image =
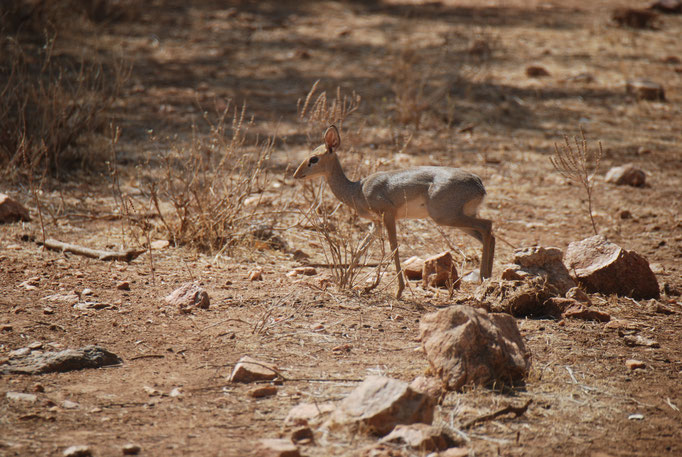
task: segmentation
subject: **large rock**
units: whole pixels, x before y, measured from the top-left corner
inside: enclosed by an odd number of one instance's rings
[[[0,223],[7,223],[21,221],[29,221],[31,220],[27,209],[15,200],[3,193],[0,193]]]
[[[627,185],[635,187],[643,187],[646,182],[646,173],[632,164],[626,164],[621,166],[611,168],[605,175],[605,181],[617,185]]]
[[[284,421],[285,425],[290,426],[315,425],[319,424],[324,416],[330,413],[334,410],[335,406],[332,402],[324,402],[322,403],[301,403],[293,407],[289,412]]]
[[[530,355],[526,348],[514,318],[510,315],[501,313],[488,313],[483,310],[461,305],[457,305],[424,316],[420,324],[420,332],[423,348],[434,373],[441,378],[448,389],[457,391],[466,384],[491,385],[515,384],[523,380],[531,364]]]
[[[196,283],[192,282],[187,282],[167,296],[165,300],[167,304],[178,307],[181,313],[190,313],[194,307],[198,308],[208,309],[210,305],[210,300],[207,292]]]
[[[339,404],[325,424],[330,428],[337,428],[341,426],[351,426],[358,430],[382,436],[390,432],[397,425],[402,424],[425,423],[429,424],[433,421],[434,407],[434,402],[428,395],[414,391],[405,382],[382,376],[369,376]]]
[[[41,374],[55,372],[64,372],[89,368],[98,368],[103,366],[120,364],[123,361],[116,355],[98,346],[92,345],[77,349],[72,349],[56,352],[49,352],[33,351],[21,357],[10,358],[7,363],[0,367],[0,374],[14,373],[17,374]]]
[[[300,457],[300,453],[296,445],[291,442],[293,441],[286,439],[262,439],[256,449],[255,455],[259,457]]]
[[[628,251],[615,244],[610,242],[603,236],[597,235],[569,245],[564,260],[569,270],[574,277],[586,291],[627,296],[637,299],[659,298],[660,294],[657,280],[646,259],[633,251]]]
[[[513,265],[508,265],[502,275],[502,279],[513,280],[526,280],[536,277],[541,277],[557,289],[558,293],[563,295],[570,289],[576,285],[562,261],[563,253],[559,248],[553,247],[542,247],[536,246],[520,249],[518,249],[514,252]]]
[[[453,283],[455,288],[459,288],[458,273],[452,255],[446,251],[428,258],[424,260],[422,275],[422,285],[424,288],[433,287],[446,287]]]

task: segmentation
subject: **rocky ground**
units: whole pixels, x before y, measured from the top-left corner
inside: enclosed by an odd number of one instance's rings
[[[480,304],[479,284],[465,283],[451,293],[411,281],[401,300],[394,299],[394,274],[376,242],[367,263],[388,265],[378,289],[362,293],[377,268],[368,266],[350,289],[338,289],[328,255],[328,242],[313,229],[321,222],[305,215],[319,194],[330,212],[336,207],[325,189],[292,180],[292,171],[321,140],[323,124],[299,118],[297,106],[319,79],[316,93],[361,95],[360,104],[343,122],[341,160],[352,178],[377,170],[444,164],[470,169],[481,177],[489,194],[480,215],[493,220],[497,243],[493,277],[499,281],[518,248],[556,247],[564,254],[570,244],[594,235],[584,188],[557,172],[549,160],[567,133],[570,141],[582,129],[592,152],[602,145],[603,157],[593,181],[593,214],[596,230],[614,243],[645,258],[657,280],[660,297],[643,299],[589,291],[590,307],[607,318],[560,317],[562,312],[515,318],[531,361],[524,385],[506,389],[466,385],[461,392],[448,392],[434,411],[433,424],[445,432],[461,455],[680,455],[682,439],[682,265],[681,194],[682,68],[679,44],[682,15],[661,14],[644,28],[625,27],[614,9],[645,5],[610,0],[602,2],[441,1],[329,2],[155,2],[124,19],[100,23],[96,32],[79,36],[78,48],[121,54],[132,66],[131,77],[111,113],[122,134],[115,147],[118,182],[105,166],[41,184],[34,197],[28,184],[9,184],[0,189],[28,208],[32,221],[3,224],[0,229],[0,368],[22,357],[98,345],[120,358],[121,363],[60,373],[0,375],[0,455],[60,455],[71,446],[87,446],[92,455],[122,455],[126,444],[138,445],[140,455],[249,455],[267,438],[290,438],[294,427],[284,419],[300,403],[337,404],[369,377],[377,374],[409,383],[431,370],[419,339],[423,316],[455,304]],[[238,227],[251,234],[226,250],[203,250],[173,243],[150,202],[150,183],[164,184],[168,150],[173,152],[179,170],[196,136],[211,136],[201,113],[227,108],[227,99],[253,117],[242,152],[258,138],[275,137],[263,185],[251,193],[249,218]],[[450,249],[460,274],[477,269],[481,250],[476,241],[449,228],[442,233],[429,221],[404,221],[398,227],[402,258],[427,257]],[[313,439],[297,445],[300,455],[356,455],[379,438],[311,425]],[[105,261],[41,248],[43,237],[102,250],[143,250],[133,261]],[[344,242],[359,243],[369,225],[342,208],[322,222]],[[275,381],[231,382],[232,371],[243,355],[277,367]],[[164,299],[185,282],[197,282],[210,298],[209,308],[180,309]],[[645,174],[644,185],[617,184],[607,170],[630,163]],[[425,455],[429,453],[397,445],[377,455]],[[526,405],[526,410],[480,420],[490,413]],[[122,213],[122,196],[132,201],[136,218]],[[168,216],[173,202],[163,198],[159,205]],[[106,151],[92,162],[112,160]],[[663,87],[653,89],[639,80],[649,80]]]

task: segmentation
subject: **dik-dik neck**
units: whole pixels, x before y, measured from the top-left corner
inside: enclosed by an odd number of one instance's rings
[[[362,185],[361,181],[352,181],[348,179],[336,155],[334,155],[329,166],[329,172],[326,177],[327,182],[336,198],[342,202],[356,209],[363,216],[368,213],[367,203],[362,191]]]

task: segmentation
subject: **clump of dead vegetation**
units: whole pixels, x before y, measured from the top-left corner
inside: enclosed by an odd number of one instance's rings
[[[262,232],[262,224],[272,225],[277,219],[277,211],[266,212],[264,192],[268,189],[272,177],[266,166],[274,146],[274,137],[247,141],[249,128],[254,120],[246,118],[246,105],[239,108],[229,105],[215,117],[204,112],[203,120],[208,126],[208,133],[201,133],[195,124],[190,141],[184,142],[176,138],[169,139],[170,150],[160,150],[153,161],[161,160],[160,175],[155,174],[155,165],[140,167],[143,173],[138,179],[147,202],[139,203],[118,186],[117,170],[112,170],[120,211],[134,228],[140,229],[144,242],[149,242],[151,232],[178,245],[189,246],[204,252],[218,253],[229,252],[242,241],[250,239]],[[160,149],[157,137],[152,139]]]
[[[589,148],[583,131],[581,127],[580,132],[580,137],[574,137],[574,147],[570,142],[568,136],[564,135],[564,144],[559,145],[555,142],[555,155],[550,159],[556,171],[570,181],[577,183],[582,186],[586,193],[587,198],[588,212],[594,233],[598,234],[593,212],[594,194],[594,178],[597,174],[603,152],[601,142],[598,142],[598,148],[594,149]]]
[[[6,178],[24,178],[31,174],[49,174],[54,175],[92,163],[93,138],[104,129],[108,120],[106,114],[129,76],[129,68],[118,58],[105,63],[95,58],[95,53],[85,52],[77,57],[64,50],[56,31],[66,23],[72,23],[80,9],[69,9],[67,5],[75,2],[35,2],[11,0],[3,4],[3,11],[0,15],[0,135],[0,165]]]

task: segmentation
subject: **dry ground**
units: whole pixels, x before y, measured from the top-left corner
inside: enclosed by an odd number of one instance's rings
[[[476,2],[225,2],[154,2],[134,19],[106,24],[82,46],[121,52],[134,66],[128,87],[113,113],[124,134],[118,144],[123,187],[145,205],[134,165],[172,142],[188,142],[202,107],[230,99],[255,116],[251,135],[278,135],[269,169],[274,175],[266,204],[287,210],[270,223],[291,248],[306,252],[314,263],[324,263],[321,239],[306,227],[301,211],[309,203],[289,175],[322,134],[297,120],[296,103],[319,78],[321,90],[360,93],[363,104],[344,124],[342,157],[349,174],[421,164],[446,164],[470,169],[482,177],[489,195],[483,215],[494,220],[498,241],[494,273],[498,277],[516,247],[536,245],[561,247],[592,234],[582,190],[555,173],[549,161],[554,143],[582,128],[593,145],[601,140],[606,154],[596,181],[596,221],[599,229],[616,243],[643,254],[654,267],[660,283],[682,290],[682,170],[682,75],[679,62],[682,16],[663,16],[658,30],[619,29],[610,24],[609,13],[620,2],[529,2],[512,0]],[[153,251],[153,271],[147,253],[129,264],[44,252],[21,235],[42,237],[37,208],[25,187],[4,188],[32,209],[33,222],[3,226],[0,234],[0,356],[39,340],[47,349],[99,344],[125,359],[121,367],[58,374],[0,377],[0,455],[59,455],[66,446],[88,443],[96,456],[120,455],[123,443],[138,442],[144,455],[247,455],[260,438],[279,436],[288,409],[302,401],[340,400],[368,374],[379,373],[408,381],[428,370],[417,339],[420,317],[472,292],[468,285],[450,299],[446,291],[424,291],[413,283],[401,302],[392,298],[391,274],[369,296],[324,286],[325,267],[313,278],[291,278],[285,274],[299,264],[290,253],[254,246],[216,257],[179,246]],[[614,319],[628,320],[633,331],[658,341],[660,348],[627,347],[620,333],[594,322],[527,319],[518,322],[534,360],[526,388],[509,394],[478,388],[446,396],[436,420],[451,431],[479,415],[533,398],[529,412],[516,419],[504,417],[466,431],[469,455],[682,455],[682,304],[678,295],[659,299],[673,314],[657,313],[656,302],[594,295],[593,300]],[[117,211],[109,179],[74,175],[71,181],[44,187],[41,200],[59,217],[45,217],[48,236],[95,247],[129,244],[135,230],[121,221],[100,219]],[[235,362],[244,354],[277,364],[287,379],[273,398],[253,399],[246,394],[251,387],[226,381]],[[448,245],[429,222],[411,220],[400,225],[402,257],[442,252]],[[184,315],[164,305],[162,298],[184,281],[198,279],[211,296],[211,308]],[[300,448],[303,455],[352,455],[371,441],[365,437],[318,436],[317,445]],[[647,172],[649,185],[641,189],[605,184],[602,174],[609,166],[633,161]],[[647,77],[665,85],[667,102],[636,101],[624,92],[625,79]],[[92,299],[111,307],[84,311],[44,300],[47,295],[92,289]],[[466,254],[465,270],[475,268],[479,247],[465,236],[447,230],[448,238]],[[37,383],[45,388],[34,405],[7,401],[5,391],[32,392]],[[551,74],[543,78],[527,78],[525,67],[539,64]],[[360,238],[367,226],[347,215],[354,237]],[[644,360],[646,369],[629,372],[626,359]],[[263,282],[248,281],[248,271],[262,267]],[[185,393],[179,399],[166,395],[177,386]],[[124,280],[131,284],[130,292],[115,289]],[[79,403],[76,409],[63,408],[64,399]],[[19,285],[34,276],[35,289]],[[162,140],[149,141],[150,129]],[[164,395],[150,395],[145,385]]]

